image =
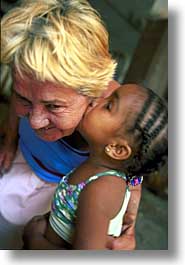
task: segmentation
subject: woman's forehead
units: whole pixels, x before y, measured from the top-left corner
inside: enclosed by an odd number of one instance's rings
[[[70,87],[65,87],[67,86],[55,84],[49,81],[45,81],[43,82],[36,80],[32,78],[27,75],[27,76],[20,77],[18,74],[15,78],[15,89],[17,93],[33,102],[38,102],[36,101],[43,102],[59,102],[66,106],[80,106],[83,104],[87,105],[89,101],[88,97],[78,93],[78,91]]]
[[[30,74],[25,74],[22,76],[17,72],[15,72],[14,77],[14,82],[17,87],[22,89],[26,89],[32,90],[41,89],[48,92],[50,91],[51,93],[54,92],[59,91],[57,92],[73,95],[78,95],[78,91],[68,86],[63,85],[65,84],[60,84],[54,83],[50,81],[41,81],[36,79]]]

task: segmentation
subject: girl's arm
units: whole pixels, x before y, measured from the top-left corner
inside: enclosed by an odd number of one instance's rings
[[[78,208],[77,212],[77,216],[76,231],[73,244],[73,249],[86,249],[84,250],[93,249],[106,249],[107,243],[107,233],[110,220],[116,216],[120,209],[122,205],[125,193],[126,184],[123,180],[117,177],[111,176],[104,176],[95,181],[94,181],[87,185],[80,195]]]

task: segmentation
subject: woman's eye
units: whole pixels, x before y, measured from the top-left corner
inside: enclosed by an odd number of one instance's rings
[[[107,102],[105,106],[105,108],[109,111],[111,111],[113,103],[112,100],[108,102]]]
[[[23,99],[20,99],[22,105],[26,106],[30,106],[31,104],[31,103]]]
[[[45,106],[48,108],[46,109],[53,110],[57,110],[61,108],[61,106],[59,105],[53,104],[49,104]]]
[[[18,101],[19,102],[24,106],[31,106],[31,102],[27,100],[26,99],[21,97],[22,96],[16,95],[16,98]]]
[[[26,107],[31,107],[31,103],[26,101],[23,101],[22,104],[23,105]]]

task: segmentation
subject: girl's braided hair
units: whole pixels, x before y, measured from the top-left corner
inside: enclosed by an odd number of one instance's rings
[[[166,162],[168,153],[168,143],[167,128],[168,116],[167,107],[164,101],[150,89],[146,88],[140,87],[144,92],[147,96],[146,100],[145,100],[141,110],[137,116],[132,119],[132,123],[126,125],[126,131],[127,135],[134,135],[132,146],[133,151],[134,150],[133,154],[130,159],[124,162],[124,168],[127,172],[128,176],[132,176],[136,175],[138,176],[145,175],[159,169],[162,165]]]

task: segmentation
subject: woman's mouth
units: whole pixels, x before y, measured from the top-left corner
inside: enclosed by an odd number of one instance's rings
[[[37,133],[43,133],[47,132],[52,129],[56,129],[55,128],[54,126],[50,126],[46,127],[36,130]]]
[[[42,129],[46,130],[53,129],[55,127],[53,126],[49,126]]]

